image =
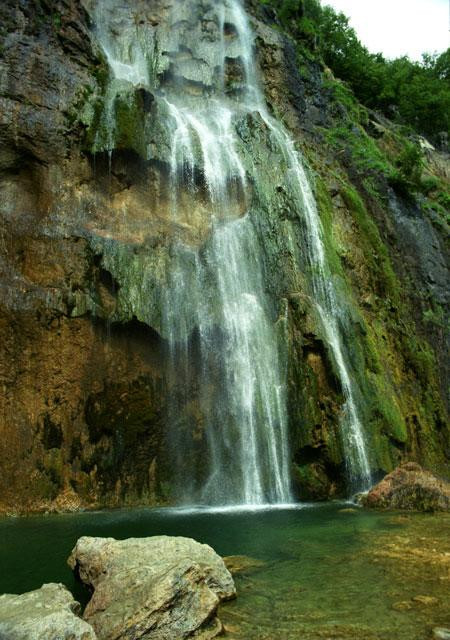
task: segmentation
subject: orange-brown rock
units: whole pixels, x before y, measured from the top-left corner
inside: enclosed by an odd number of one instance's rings
[[[185,537],[154,536],[147,538],[132,538],[124,540],[105,538],[82,537],[78,541],[69,558],[68,562],[83,582],[92,588],[93,595],[84,612],[84,619],[91,624],[100,640],[136,640],[153,637],[162,639],[179,640],[196,637],[200,640],[209,640],[222,633],[222,625],[216,614],[219,604],[236,596],[236,589],[232,578],[223,561],[212,548]]]
[[[425,470],[416,463],[408,462],[400,466],[386,476],[381,482],[371,489],[363,501],[365,506],[386,509],[402,509],[424,511],[450,511],[450,483],[438,478],[430,472]]]

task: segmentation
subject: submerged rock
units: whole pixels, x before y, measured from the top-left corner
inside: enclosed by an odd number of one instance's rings
[[[437,627],[433,629],[433,636],[432,636],[434,640],[450,640],[450,629],[446,628]]]
[[[392,609],[399,611],[409,611],[418,606],[421,607],[427,607],[434,606],[439,604],[439,599],[433,596],[422,595],[418,595],[408,600],[404,601],[396,602],[392,605]]]
[[[0,596],[0,640],[95,640],[96,636],[91,626],[76,615],[80,612],[80,606],[63,584],[44,584],[40,589],[25,593],[21,595],[7,594]]]
[[[84,612],[84,617],[94,628],[100,640],[135,640],[140,639],[171,640],[193,637],[203,640],[215,637],[222,632],[222,625],[216,616],[217,607],[221,601],[235,597],[236,592],[233,580],[223,561],[211,547],[183,537],[156,536],[138,539],[134,538],[118,541],[112,538],[83,537],[79,539],[67,562],[85,584],[93,588],[94,593]]]
[[[418,595],[414,597],[413,596],[412,600],[414,603],[422,606],[433,606],[439,603],[439,599],[433,596],[422,595]]]
[[[250,571],[258,569],[264,566],[265,564],[263,561],[243,555],[235,555],[233,556],[228,556],[223,558],[225,565],[232,575],[239,573],[246,573]]]
[[[411,601],[401,601],[397,602],[392,605],[392,609],[396,611],[408,611],[412,609],[413,609],[413,605]]]
[[[423,511],[450,511],[450,483],[436,477],[430,472],[425,470],[416,463],[409,462],[402,465],[386,476],[383,480],[370,490],[363,500],[363,504],[368,507],[391,509],[403,509]]]

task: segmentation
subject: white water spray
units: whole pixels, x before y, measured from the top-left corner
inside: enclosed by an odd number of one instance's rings
[[[306,221],[307,236],[306,241],[309,262],[312,269],[312,288],[317,311],[321,322],[327,343],[332,353],[338,372],[345,398],[344,414],[341,420],[341,433],[348,471],[351,481],[357,483],[359,490],[367,490],[371,485],[371,473],[364,433],[359,416],[353,383],[345,359],[342,339],[338,325],[339,307],[326,257],[323,239],[323,231],[315,200],[299,154],[295,149],[293,141],[281,124],[269,115],[265,102],[257,84],[257,74],[252,62],[251,48],[252,38],[247,18],[238,2],[232,2],[232,8],[239,37],[245,50],[243,57],[246,79],[248,104],[257,110],[270,131],[285,159],[288,170],[287,176],[292,193]]]
[[[292,195],[293,206],[306,222],[306,245],[312,273],[312,293],[325,337],[336,364],[345,398],[344,417],[341,425],[342,439],[350,475],[359,479],[364,489],[370,484],[370,470],[363,432],[339,328],[337,296],[329,275],[319,215],[301,160],[287,131],[269,113],[258,84],[253,52],[253,38],[246,15],[238,0],[222,0],[208,8],[219,31],[215,46],[217,61],[217,83],[210,95],[192,96],[181,79],[193,71],[182,55],[172,61],[171,72],[176,81],[158,98],[166,113],[166,126],[170,135],[170,176],[173,220],[177,222],[183,203],[182,195],[185,190],[206,202],[204,226],[209,227],[209,240],[199,249],[185,244],[182,239],[174,240],[167,272],[167,286],[162,300],[164,333],[168,340],[173,373],[181,387],[189,382],[193,330],[197,331],[201,365],[199,374],[201,423],[207,448],[207,459],[199,481],[183,480],[182,501],[217,505],[283,503],[291,502],[286,403],[285,365],[279,351],[274,312],[264,286],[262,247],[250,215],[246,214],[249,204],[249,172],[255,183],[264,179],[255,167],[245,163],[236,124],[246,117],[257,118],[264,123],[287,168],[286,178]],[[153,90],[150,69],[153,63],[154,44],[146,51],[146,37],[121,39],[121,33],[112,37],[106,28],[98,28],[99,37],[115,79]],[[172,19],[174,27],[198,14],[197,0],[183,0],[174,5]],[[227,91],[227,63],[229,59],[240,62],[242,70],[240,85],[234,92]],[[234,26],[233,38],[225,38],[226,24]],[[176,44],[179,53],[186,50],[188,45],[181,40]],[[177,410],[187,400],[178,398],[173,400]],[[106,20],[101,11],[97,10],[97,20]],[[179,454],[184,455],[183,446],[177,446]],[[112,119],[111,100],[108,115]]]

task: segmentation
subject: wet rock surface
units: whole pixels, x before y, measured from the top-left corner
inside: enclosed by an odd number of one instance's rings
[[[175,640],[192,637],[206,640],[221,634],[222,626],[216,614],[219,603],[236,596],[233,580],[222,559],[208,546],[187,538],[159,536],[156,537],[118,541],[111,538],[96,538],[84,537],[79,539],[69,559],[69,564],[83,582],[93,589],[93,595],[84,612],[84,618],[95,630],[100,640],[136,640],[140,639]]]
[[[184,194],[182,224],[174,226],[170,219],[167,130],[160,124],[166,115],[153,89],[123,87],[119,107],[123,116],[111,163],[105,151],[92,152],[104,103],[109,70],[93,30],[94,1],[5,0],[0,7],[0,294],[0,375],[4,391],[0,400],[0,511],[10,513],[71,510],[88,507],[166,503],[173,500],[171,456],[166,436],[168,386],[166,346],[161,325],[161,300],[173,236],[182,237],[189,246],[204,246],[211,229],[202,222],[205,204]],[[443,320],[448,299],[446,287],[445,233],[419,206],[394,195],[380,178],[380,195],[369,193],[347,150],[327,147],[325,133],[348,122],[348,107],[333,98],[332,80],[318,61],[302,58],[295,42],[281,33],[274,10],[252,0],[246,3],[255,37],[254,51],[261,69],[261,83],[272,112],[281,114],[316,178],[316,191],[336,283],[350,293],[341,320],[347,336],[350,368],[364,398],[364,422],[371,439],[373,469],[387,472],[408,456],[445,473],[450,440],[442,399],[446,393],[446,334]],[[345,401],[305,283],[307,266],[292,253],[292,241],[282,231],[292,223],[294,246],[302,240],[302,222],[293,221],[277,154],[263,156],[267,132],[262,123],[245,118],[238,124],[243,147],[252,148],[252,162],[268,166],[265,194],[251,193],[254,220],[265,240],[265,281],[288,360],[288,414],[296,490],[300,499],[324,499],[345,494],[345,468],[338,429]],[[156,84],[169,91],[180,75],[189,83],[189,101],[209,92],[215,76],[218,29],[213,20],[193,23],[190,9],[172,33],[168,27],[171,2],[134,2],[133,19],[160,39]],[[199,389],[194,380],[180,413],[180,429],[196,444],[198,459],[203,455],[202,417],[198,405]],[[226,74],[234,92],[241,90],[242,71],[235,58],[228,60]],[[349,185],[362,195],[365,215],[346,196]],[[150,144],[142,151],[144,121],[150,126]],[[191,50],[179,52],[177,38],[189,37]],[[449,158],[439,156],[444,175]],[[233,29],[227,25],[226,39],[233,42]],[[391,125],[383,121],[382,142]],[[125,27],[136,28],[129,14]],[[186,455],[186,469],[196,464]],[[190,347],[195,352],[195,327]],[[133,109],[124,110],[129,97]]]
[[[263,566],[264,562],[256,558],[245,556],[228,556],[223,558],[225,565],[232,575],[239,573],[246,573],[251,572],[257,570]]]
[[[0,596],[0,640],[96,640],[96,636],[91,626],[77,615],[81,612],[81,607],[74,599],[71,593],[61,584],[48,583],[43,585],[40,589],[19,595],[5,594]]]
[[[370,490],[363,500],[365,506],[384,509],[401,509],[421,511],[450,511],[450,483],[438,478],[415,463],[405,463],[386,476],[382,481]]]

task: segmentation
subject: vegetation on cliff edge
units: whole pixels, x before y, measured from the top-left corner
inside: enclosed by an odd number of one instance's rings
[[[436,144],[446,147],[450,133],[450,48],[440,54],[424,54],[421,62],[412,61],[406,56],[389,61],[380,53],[373,54],[361,43],[349,22],[349,18],[328,6],[322,7],[318,0],[261,0],[265,4],[269,4],[275,8],[282,25],[305,50],[321,56],[325,64],[331,68],[335,76],[348,83],[358,100],[367,107],[379,111],[392,120],[412,127],[418,132],[428,137]]]

